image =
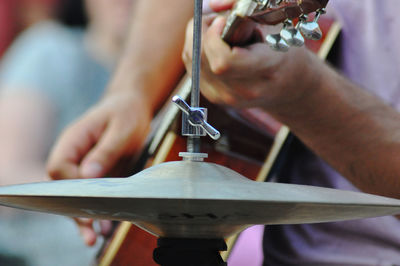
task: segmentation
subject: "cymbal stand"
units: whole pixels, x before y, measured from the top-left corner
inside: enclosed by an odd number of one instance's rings
[[[185,239],[165,238],[161,238],[157,242],[158,246],[153,253],[153,258],[155,262],[163,266],[225,266],[228,264],[223,261],[219,251],[225,251],[227,248],[225,241],[222,239]]]
[[[202,12],[203,0],[195,0],[194,15],[193,38],[192,77],[191,100],[191,107],[178,95],[174,96],[172,100],[183,112],[182,119],[182,135],[188,137],[187,144],[187,152],[182,152],[179,154],[184,160],[197,161],[203,161],[208,155],[201,152],[200,137],[208,134],[212,139],[217,140],[220,136],[219,131],[207,123],[207,108],[199,108],[200,93],[201,46],[202,20]],[[154,249],[153,260],[163,266],[227,266],[220,255],[220,251],[225,251],[227,247],[224,239],[188,239],[160,238],[158,241],[158,248]]]
[[[192,74],[191,103],[190,107],[180,96],[174,96],[172,100],[183,112],[182,119],[182,135],[188,137],[187,144],[187,152],[180,153],[180,155],[184,160],[201,161],[208,155],[200,152],[200,137],[207,134],[212,138],[216,140],[220,137],[220,133],[213,127],[207,123],[207,108],[199,108],[200,92],[200,79],[201,57],[201,43],[202,21],[202,10],[203,0],[195,0],[194,17],[193,43]]]

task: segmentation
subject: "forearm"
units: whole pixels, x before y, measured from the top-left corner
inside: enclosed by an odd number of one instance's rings
[[[108,91],[133,90],[141,96],[151,106],[152,110],[157,109],[162,101],[168,94],[175,83],[183,71],[183,65],[180,58],[184,39],[184,31],[188,20],[192,17],[193,11],[193,1],[181,0],[172,0],[165,2],[161,2],[158,0],[139,0],[135,6],[133,14],[133,20],[125,50],[116,71],[113,81]]]
[[[317,62],[311,74],[315,77],[325,77],[321,79],[315,79],[309,94],[303,96],[299,101],[286,111],[278,110],[271,110],[277,118],[289,126],[294,133],[307,145],[358,187],[367,192],[394,197],[400,197],[400,114],[373,95],[366,92],[350,82],[321,62]]]

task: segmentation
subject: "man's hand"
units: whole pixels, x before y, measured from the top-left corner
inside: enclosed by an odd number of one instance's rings
[[[141,97],[137,93],[125,91],[123,92],[113,92],[106,95],[103,100],[92,108],[79,120],[68,128],[61,136],[51,153],[47,166],[50,177],[54,179],[93,178],[101,177],[107,174],[122,176],[121,170],[125,170],[133,160],[135,153],[140,149],[148,131],[151,118],[151,112]],[[79,229],[87,245],[94,245],[96,241],[96,234],[93,228],[93,220],[76,218]],[[111,228],[111,223],[108,221],[100,221],[101,234],[107,234]]]
[[[314,72],[316,58],[303,48],[293,48],[287,53],[274,52],[265,44],[259,43],[246,47],[231,47],[220,38],[226,21],[224,17],[218,17],[215,19],[205,18],[203,28],[204,32],[203,43],[202,72],[202,93],[212,101],[239,107],[260,107],[266,110],[287,108],[294,102],[298,102],[305,94],[309,93],[308,89],[318,87],[314,84],[318,82],[319,77]],[[185,47],[183,57],[187,70],[191,71],[192,45],[192,24],[187,27]],[[270,28],[260,26],[259,30],[264,36]]]
[[[117,166],[128,158],[132,158],[137,151],[139,151],[148,131],[151,118],[151,113],[148,107],[143,104],[143,100],[135,92],[117,92],[106,95],[103,100],[93,107],[79,120],[64,131],[50,155],[47,168],[50,176],[54,179],[85,178],[97,178],[118,171]]]

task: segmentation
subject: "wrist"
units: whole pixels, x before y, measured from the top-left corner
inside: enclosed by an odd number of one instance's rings
[[[151,113],[154,113],[157,107],[157,103],[155,97],[151,94],[151,90],[149,89],[148,78],[146,80],[146,75],[138,72],[139,71],[133,71],[134,67],[127,67],[121,64],[117,69],[111,81],[108,86],[106,91],[105,98],[112,97],[122,97],[135,102],[139,102],[140,100],[140,105],[148,107],[151,111]]]
[[[294,62],[293,65],[297,65],[296,69],[291,71],[294,73],[292,77],[286,77],[289,82],[281,89],[286,91],[285,95],[278,101],[274,104],[264,109],[273,115],[280,121],[284,123],[301,118],[301,117],[310,115],[310,112],[315,111],[314,106],[321,103],[325,97],[324,95],[326,87],[325,83],[329,80],[330,73],[332,70],[323,62],[313,54],[307,50],[301,57],[293,57],[293,60],[301,60],[302,64],[300,66]]]

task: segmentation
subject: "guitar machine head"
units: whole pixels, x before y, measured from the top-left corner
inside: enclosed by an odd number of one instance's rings
[[[224,40],[233,45],[242,45],[248,43],[250,38],[249,33],[245,32],[254,22],[267,25],[275,25],[283,22],[283,28],[280,33],[267,35],[265,42],[272,48],[277,51],[288,51],[291,46],[304,46],[304,38],[315,40],[321,39],[322,33],[318,23],[320,16],[325,13],[325,8],[329,0],[238,0],[228,18],[227,23],[222,36]],[[316,12],[314,19],[309,22],[308,15],[313,12]],[[296,25],[293,21],[297,21]]]

